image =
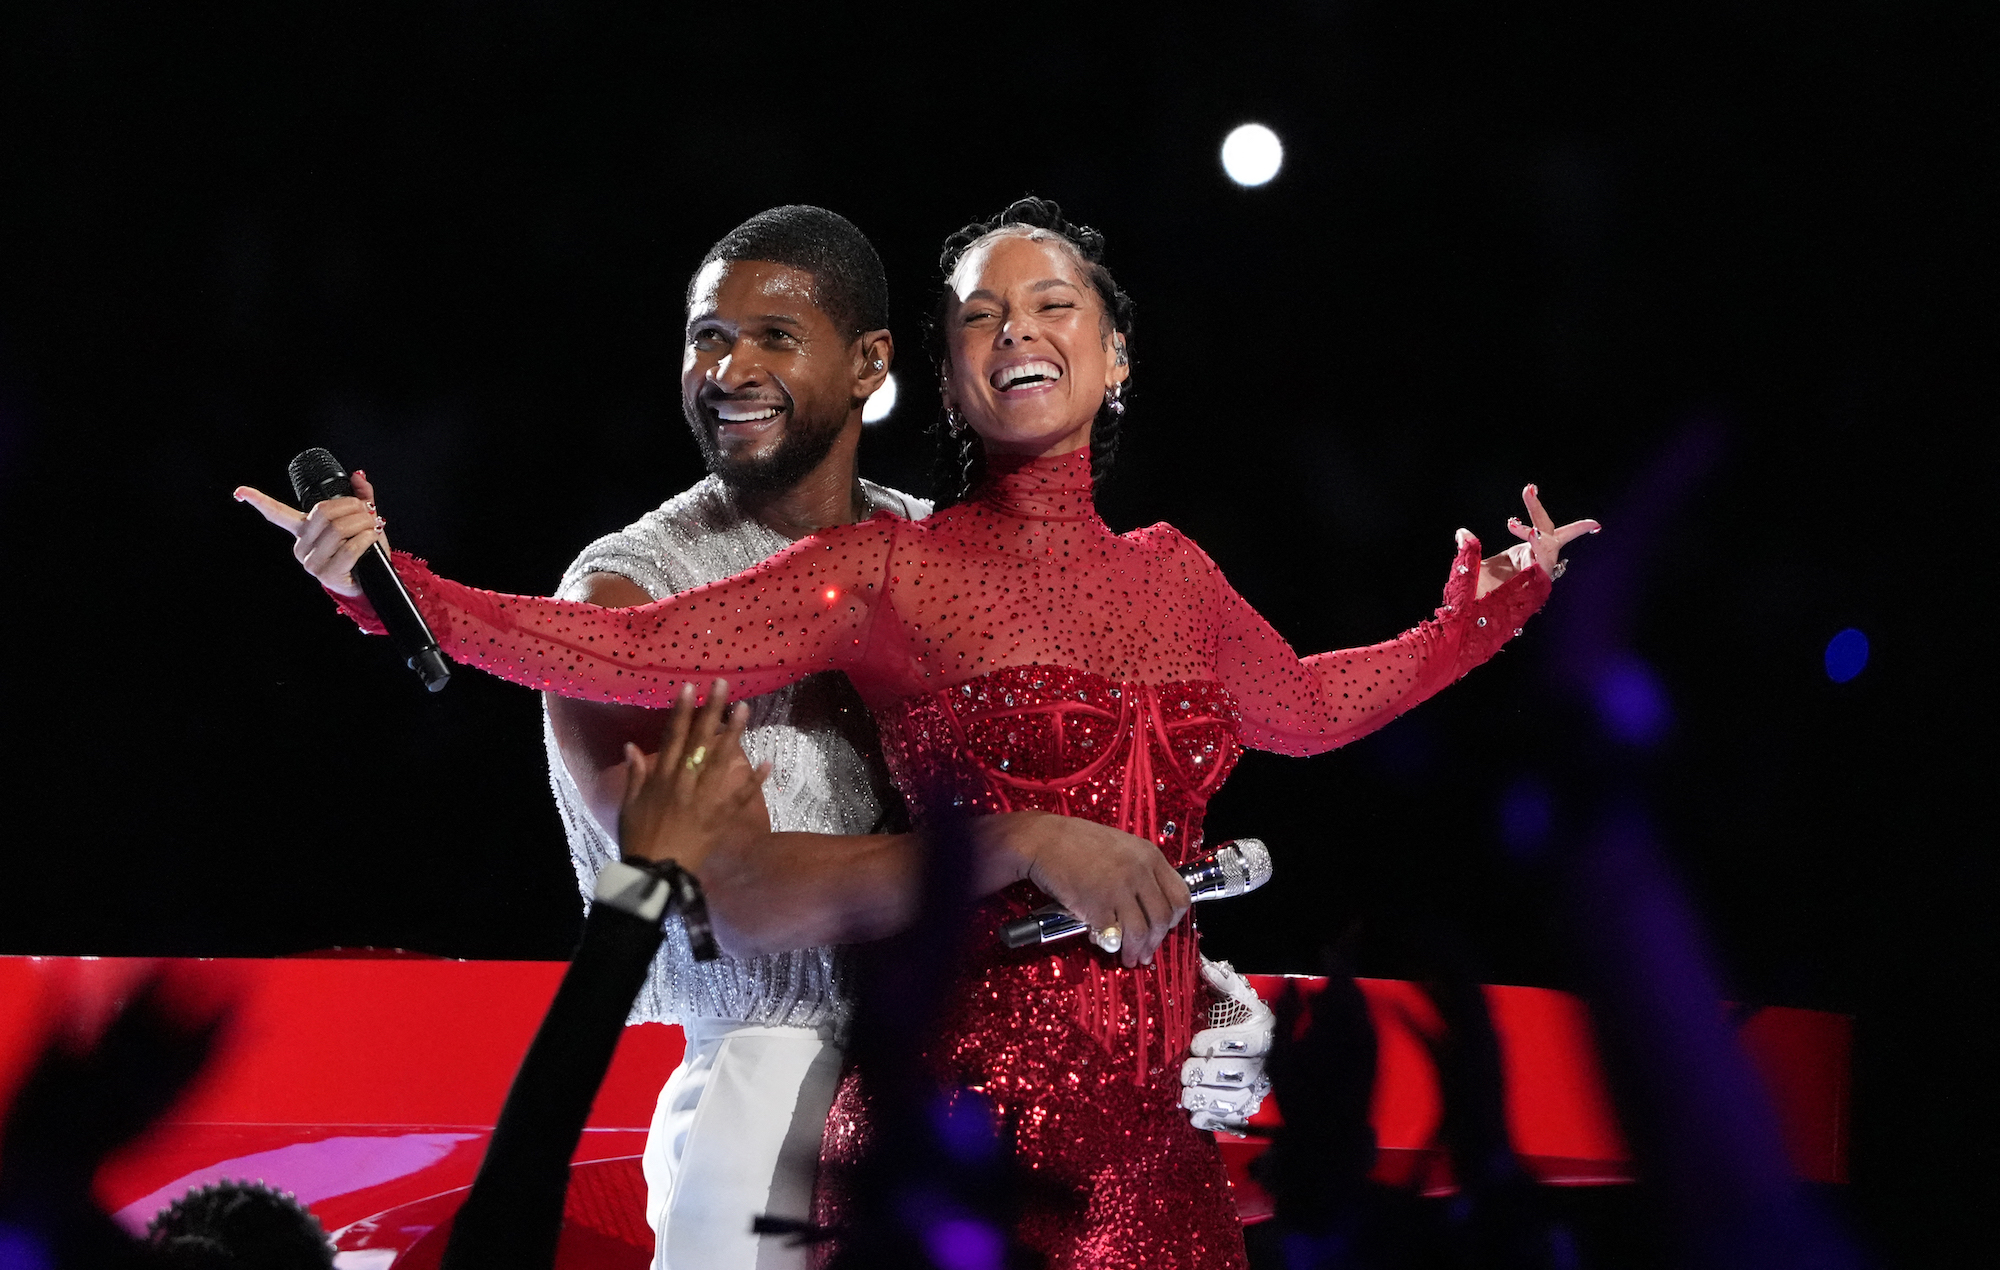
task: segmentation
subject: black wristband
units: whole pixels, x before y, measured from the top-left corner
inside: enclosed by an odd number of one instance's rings
[[[669,898],[665,915],[680,915],[686,931],[692,955],[696,961],[711,961],[720,958],[720,951],[714,937],[703,891],[697,878],[672,860],[657,861],[638,856],[622,855],[621,863],[655,877],[667,886]]]

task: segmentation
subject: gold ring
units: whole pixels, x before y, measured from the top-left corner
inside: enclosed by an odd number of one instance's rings
[[[1122,946],[1122,930],[1117,924],[1110,924],[1103,928],[1092,932],[1091,940],[1108,954],[1117,954]]]
[[[685,770],[694,771],[701,767],[706,757],[706,745],[698,745],[687,757],[684,764]]]

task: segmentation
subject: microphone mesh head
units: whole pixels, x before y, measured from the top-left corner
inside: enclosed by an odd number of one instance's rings
[[[302,452],[291,461],[288,469],[297,503],[303,509],[309,509],[314,505],[329,498],[350,496],[353,488],[345,470],[331,453],[323,448],[315,447]]]
[[[1239,852],[1233,843],[1218,849],[1214,856],[1215,864],[1222,872],[1224,879],[1224,888],[1220,894],[1224,897],[1234,897],[1244,892],[1245,874],[1242,859]]]
[[[1273,871],[1273,865],[1267,846],[1260,840],[1251,837],[1234,840],[1244,875],[1243,892],[1257,889],[1269,881]]]

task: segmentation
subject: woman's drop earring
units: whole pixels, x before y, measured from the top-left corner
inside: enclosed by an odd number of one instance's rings
[[[962,435],[966,428],[966,424],[963,415],[955,408],[947,408],[946,420],[948,431],[954,437]]]
[[[1122,419],[1126,409],[1120,389],[1114,387],[1106,389],[1105,398],[1105,404],[1113,416]]]

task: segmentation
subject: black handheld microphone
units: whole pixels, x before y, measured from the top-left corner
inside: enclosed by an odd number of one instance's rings
[[[393,568],[386,552],[378,541],[354,563],[353,576],[384,625],[396,649],[432,693],[442,690],[451,673],[435,639]],[[330,498],[352,496],[354,491],[347,472],[328,450],[316,447],[301,452],[289,465],[289,474],[300,509],[308,511],[315,505]]]
[[[1268,850],[1261,840],[1246,838],[1226,842],[1208,856],[1178,869],[1196,902],[1237,896],[1260,887],[1271,878],[1273,867]],[[1053,903],[1002,926],[1001,938],[1009,949],[1045,943],[1083,933],[1088,924]]]

